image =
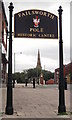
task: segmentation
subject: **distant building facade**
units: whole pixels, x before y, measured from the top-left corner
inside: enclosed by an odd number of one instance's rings
[[[1,50],[0,48],[1,61],[0,60],[1,64],[1,76],[2,82],[6,82],[6,76],[7,78],[6,73],[7,64],[8,62],[6,58],[7,52],[7,43],[8,29],[8,24],[6,15],[5,10],[4,3],[0,1],[0,40]]]
[[[72,63],[70,63],[68,64],[63,66],[64,74],[64,78],[67,78],[67,83],[71,83],[70,79],[70,75],[72,72]],[[57,68],[56,70],[55,68],[54,79],[54,80],[56,84],[59,83],[59,68]]]

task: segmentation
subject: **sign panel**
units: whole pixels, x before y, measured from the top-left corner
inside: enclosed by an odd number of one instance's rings
[[[17,12],[14,16],[14,37],[21,37],[21,38],[23,37],[28,38],[26,37],[31,38],[45,38],[54,39],[58,39],[58,17],[55,15],[49,12],[40,10],[25,10],[27,11],[22,11],[18,13]]]

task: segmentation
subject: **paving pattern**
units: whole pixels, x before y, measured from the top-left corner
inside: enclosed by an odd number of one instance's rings
[[[58,94],[59,92],[57,84],[56,86],[37,86],[34,90],[34,88],[31,87],[33,86],[28,85],[28,87],[26,87],[23,85],[16,85],[16,86],[13,90],[13,102],[14,114],[9,116],[10,115],[5,115],[5,111],[6,99],[6,88],[3,88],[2,91],[2,114],[3,112],[2,117],[10,118],[8,117],[17,118],[61,118],[63,117],[68,118],[70,117],[69,113],[68,115],[58,115],[58,108],[59,102],[58,98],[59,100]],[[66,111],[69,112],[70,110],[70,90],[68,87],[68,90],[65,90],[65,99]]]

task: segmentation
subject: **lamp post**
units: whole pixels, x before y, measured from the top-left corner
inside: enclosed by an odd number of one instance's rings
[[[15,52],[14,54],[14,74],[15,72]],[[13,89],[15,86],[15,77],[13,80]]]
[[[64,83],[64,79],[63,66],[63,47],[62,34],[62,11],[63,11],[61,6],[60,6],[58,11],[59,13],[59,68],[60,66],[59,75],[59,100],[58,113],[66,112],[65,101],[64,90],[65,88]]]
[[[0,89],[1,87],[2,80],[1,82],[2,79],[1,72],[2,69],[1,68],[2,61],[1,63],[2,60],[1,59],[2,59],[1,56],[1,50],[2,52],[1,43],[1,36],[0,38],[0,80],[1,78],[0,83]]]
[[[15,62],[16,54],[19,54],[17,53],[14,52],[14,74],[16,70],[15,71],[16,66],[15,68]],[[15,86],[15,79],[13,79],[13,89]],[[21,54],[23,53],[21,52],[18,53]]]
[[[16,66],[15,62],[16,58],[16,54],[22,54],[22,52],[19,52],[15,53],[14,51],[14,74],[16,71]]]
[[[37,82],[39,86],[39,82],[38,73],[38,66],[37,69]]]
[[[13,98],[12,91],[12,13],[14,6],[13,8],[13,3],[10,3],[9,10],[9,22],[10,20],[9,29],[9,51],[8,64],[8,78],[7,91],[7,98],[6,109],[5,113],[6,111],[6,114],[11,115],[13,114],[13,101],[12,96]]]
[[[14,74],[15,72],[15,52],[14,54]]]

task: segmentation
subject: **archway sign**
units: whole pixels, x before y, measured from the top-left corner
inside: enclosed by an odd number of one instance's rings
[[[45,38],[54,39],[58,39],[58,17],[55,15],[49,12],[40,10],[36,10],[32,9],[34,10],[27,10],[19,12],[14,15],[14,37],[18,37],[25,38],[23,37],[28,38]]]
[[[17,12],[14,16],[14,37],[29,38],[43,38],[54,39],[58,39],[58,17],[55,15],[49,12],[44,11],[40,10],[25,10],[27,11],[22,11],[18,13]],[[60,6],[58,11],[59,13],[59,68],[60,66],[59,73],[59,102],[58,111],[59,113],[66,112],[65,99],[64,93],[65,85],[63,71],[63,49],[62,32],[62,11],[63,11],[61,6]],[[10,24],[9,29],[9,53],[8,62],[9,60],[8,67],[8,75],[7,92],[7,99],[5,113],[9,115],[12,115],[14,113],[13,110],[13,101],[12,96],[13,98],[12,91],[12,17],[13,7],[14,9],[13,3],[10,3],[9,10],[10,15],[9,16],[9,20]]]

